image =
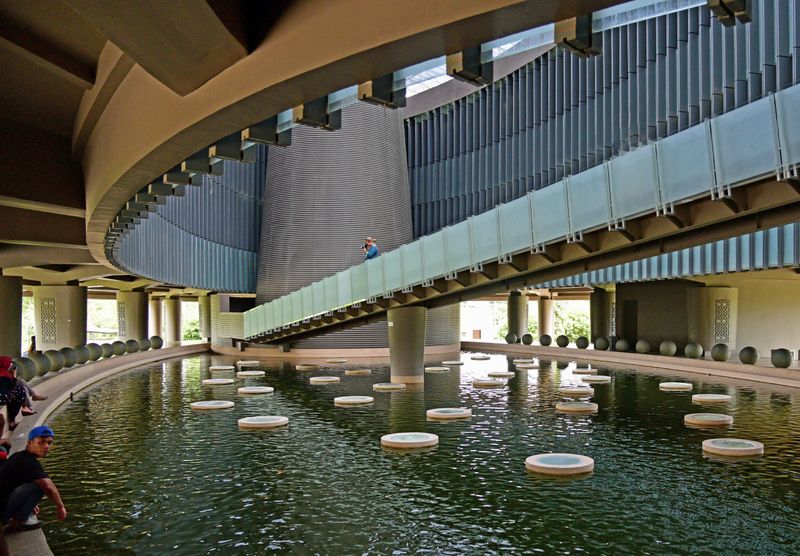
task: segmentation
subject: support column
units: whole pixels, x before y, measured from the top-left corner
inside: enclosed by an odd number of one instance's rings
[[[123,292],[121,291],[116,294],[118,318],[118,335],[121,341],[126,341],[130,339],[139,340],[148,338],[148,294],[144,292]]]
[[[0,353],[13,357],[17,357],[21,354],[20,350],[22,341],[21,334],[22,310],[22,277],[0,276],[0,304],[3,308],[3,314],[0,320]],[[24,338],[25,346],[30,342],[30,338]]]
[[[164,338],[165,345],[175,345],[182,340],[181,327],[180,298],[164,298],[163,303],[164,320],[163,324]]]
[[[399,307],[387,310],[390,359],[390,374],[392,382],[403,383],[424,383],[424,359],[426,320],[427,309],[423,307]]]
[[[82,286],[51,285],[47,286],[33,286],[35,327],[36,335],[36,349],[42,351],[53,349],[57,350],[64,347],[72,347],[86,344],[87,302],[87,288]]]
[[[160,298],[151,297],[149,301],[149,321],[148,332],[149,336],[157,336],[162,337],[162,302]]]
[[[538,307],[538,331],[539,337],[546,334],[552,336],[554,333],[554,300],[549,298],[544,298],[540,297],[537,305]]]
[[[590,337],[592,344],[600,335],[609,338],[612,336],[611,327],[611,295],[604,288],[595,287],[590,297]]]
[[[200,337],[205,341],[210,341],[211,337],[211,317],[210,296],[206,295],[198,296],[199,320],[199,325]]]
[[[511,291],[508,297],[507,313],[508,325],[508,332],[515,334],[517,338],[516,343],[521,343],[521,338],[527,331],[528,312],[527,311],[528,297],[521,292],[517,291]]]

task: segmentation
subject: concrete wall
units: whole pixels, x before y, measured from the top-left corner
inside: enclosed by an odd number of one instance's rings
[[[34,298],[36,349],[42,351],[86,344],[87,302],[87,287],[60,285],[56,286],[31,286]]]
[[[220,311],[220,306],[224,296],[219,294],[212,294],[210,298],[211,345],[232,346],[231,338],[243,338],[244,313],[238,312],[234,313]]]
[[[16,357],[20,355],[21,337],[22,291],[22,277],[0,276],[0,298],[4,311],[3,317],[0,321],[0,354]],[[26,345],[30,339],[26,337],[25,341]]]

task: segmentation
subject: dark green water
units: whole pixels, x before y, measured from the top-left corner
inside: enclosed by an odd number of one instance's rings
[[[556,414],[557,385],[576,380],[571,371],[543,361],[543,370],[521,371],[501,390],[472,389],[471,379],[510,366],[505,357],[493,356],[491,361],[472,361],[448,374],[427,374],[425,386],[404,392],[372,393],[372,383],[389,381],[387,368],[374,369],[372,376],[345,377],[341,370],[296,372],[272,363],[265,379],[246,379],[246,384],[275,386],[273,396],[237,397],[237,386],[202,387],[208,365],[232,363],[230,358],[199,356],[133,370],[83,394],[50,420],[58,435],[55,448],[43,463],[59,487],[70,514],[68,522],[56,523],[52,504],[44,503],[45,533],[57,555],[174,554],[264,554],[274,552],[298,554],[800,554],[800,418],[795,395],[728,385],[716,379],[693,381],[695,392],[731,393],[734,401],[724,406],[693,406],[689,394],[659,392],[658,382],[672,378],[612,369],[613,383],[594,386],[598,415],[572,416]],[[582,479],[553,480],[525,472],[525,457],[547,451],[582,453],[595,458],[595,473]],[[765,457],[726,464],[703,457],[700,446],[703,439],[721,436],[750,438],[766,443]],[[440,445],[430,451],[411,453],[382,450],[380,435],[402,431],[427,431],[440,435]],[[735,416],[731,429],[697,430],[683,426],[683,414],[713,410]],[[236,425],[237,418],[262,414],[289,416],[289,427],[275,431],[243,432]],[[465,422],[427,422],[426,408],[468,406],[475,416]],[[234,410],[192,412],[189,402],[204,399],[235,400]],[[335,408],[331,399],[343,395],[373,395],[374,405],[356,408]],[[340,385],[309,386],[308,376],[342,374]]]

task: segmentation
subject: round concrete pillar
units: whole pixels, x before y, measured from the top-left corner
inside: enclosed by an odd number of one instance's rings
[[[199,330],[201,339],[210,341],[211,335],[211,318],[210,297],[207,295],[198,297],[199,323]]]
[[[149,301],[149,317],[148,321],[149,327],[148,336],[162,336],[162,302],[160,298],[151,298]]]
[[[116,294],[118,317],[118,335],[121,341],[126,341],[131,339],[140,340],[149,337],[148,324],[148,294],[144,292],[119,292]]]
[[[22,341],[21,336],[22,304],[22,277],[0,276],[0,304],[3,308],[3,317],[0,321],[0,353],[13,357],[18,357],[21,353],[20,349]],[[24,344],[28,345],[30,338],[26,338]]]
[[[166,346],[174,345],[182,340],[181,321],[180,299],[174,298],[165,298],[163,301],[164,323],[164,331],[163,338]]]
[[[390,358],[390,370],[391,382],[406,383],[424,383],[424,357],[427,308],[423,307],[398,307],[387,311]]]
[[[37,350],[43,351],[52,350],[86,344],[87,300],[87,288],[81,286],[50,285],[31,287],[34,299],[34,314]]]
[[[554,318],[554,300],[545,298],[540,298],[538,301],[538,332],[540,336],[545,335],[553,336],[554,332],[554,328],[553,324]]]
[[[508,330],[509,334],[515,334],[517,338],[516,343],[520,342],[522,337],[527,331],[527,323],[528,319],[527,306],[528,300],[527,296],[518,291],[511,291],[508,297],[507,317],[508,319]]]

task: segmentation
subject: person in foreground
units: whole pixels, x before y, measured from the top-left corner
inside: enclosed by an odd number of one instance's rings
[[[0,520],[5,529],[0,528],[0,556],[8,556],[8,550],[5,539],[5,534],[39,528],[41,524],[36,517],[38,513],[38,504],[45,495],[56,505],[58,520],[64,520],[68,515],[57,488],[42,467],[38,459],[47,455],[54,442],[54,432],[49,426],[39,426],[32,429],[29,434],[26,449],[14,454],[0,466]]]

